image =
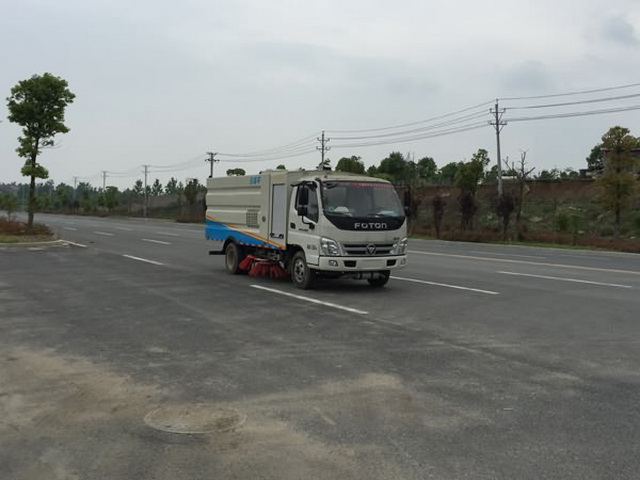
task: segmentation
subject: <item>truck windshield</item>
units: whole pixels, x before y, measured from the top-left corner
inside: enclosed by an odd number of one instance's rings
[[[381,182],[351,181],[330,181],[322,184],[322,197],[324,212],[328,215],[336,215],[352,217],[387,217],[404,218],[404,211],[394,188],[391,184]]]

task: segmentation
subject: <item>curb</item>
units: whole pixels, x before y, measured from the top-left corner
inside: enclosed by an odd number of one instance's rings
[[[0,243],[0,249],[13,248],[43,247],[54,246],[67,246],[70,244],[64,240],[51,240],[53,241],[32,242],[28,242],[20,243],[22,242],[12,243]]]

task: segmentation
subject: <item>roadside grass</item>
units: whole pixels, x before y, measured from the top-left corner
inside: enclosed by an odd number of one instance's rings
[[[6,217],[0,217],[0,243],[9,244],[36,242],[49,241],[53,239],[54,235],[50,228],[44,224],[34,223],[32,231],[29,231],[26,223],[10,219]]]

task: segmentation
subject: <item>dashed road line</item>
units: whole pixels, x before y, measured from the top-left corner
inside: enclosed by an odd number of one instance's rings
[[[531,255],[517,254],[501,253],[497,252],[477,251],[470,251],[470,253],[472,253],[484,255],[494,255],[512,257],[526,258],[539,259],[545,259],[548,257],[543,256]]]
[[[290,293],[284,291],[261,286],[259,285],[251,285],[251,287],[261,290],[289,297],[298,299],[304,301],[329,307],[346,311],[352,313],[363,315],[368,315],[369,312],[349,307],[344,306],[307,297]]]
[[[160,262],[155,261],[143,258],[130,255],[123,255],[123,257],[138,261],[147,263],[159,266],[163,266],[164,264]]]
[[[98,235],[107,236],[115,236],[115,234],[107,232],[97,231],[92,232]]]
[[[171,245],[171,243],[169,242],[162,241],[158,240],[150,239],[143,238],[142,241],[158,244],[165,245]]]
[[[158,231],[153,233],[160,235],[176,237],[180,237],[180,235],[175,233],[163,232]]]
[[[499,292],[492,291],[480,289],[447,284],[422,280],[403,277],[391,276],[392,279],[422,284],[441,287],[462,290],[491,295],[499,295]]]
[[[63,227],[64,230],[75,231],[77,231],[77,228],[69,227]]]
[[[514,272],[499,271],[496,273],[508,275],[528,277],[544,279],[551,280],[562,281],[576,283],[587,284],[599,286],[613,287],[620,288],[631,289],[634,287],[627,285],[617,284],[600,282],[569,278],[539,275],[530,274]]]

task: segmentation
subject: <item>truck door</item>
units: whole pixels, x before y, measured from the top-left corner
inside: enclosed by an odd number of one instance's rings
[[[270,238],[276,240],[281,239],[281,240],[285,238],[286,221],[286,186],[283,184],[272,184],[271,213]]]
[[[319,211],[318,192],[316,186],[313,184],[302,183],[295,188],[292,194],[291,208],[289,214],[290,229],[288,235],[288,243],[298,245],[304,250],[307,263],[311,265],[317,265],[319,253],[319,239],[317,226],[319,219]]]

